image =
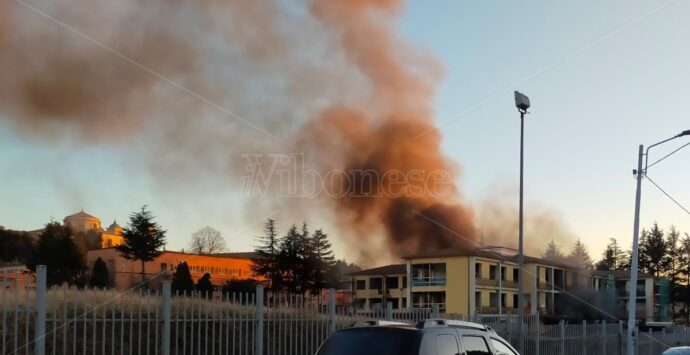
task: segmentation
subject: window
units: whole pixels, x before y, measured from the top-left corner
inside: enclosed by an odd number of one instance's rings
[[[167,264],[163,263],[161,263],[160,266],[160,270],[163,271],[167,271]]]
[[[501,267],[500,275],[500,279],[503,281],[507,280],[506,279],[507,268],[505,267]]]
[[[399,285],[399,281],[398,277],[386,277],[386,289],[397,289]]]
[[[369,289],[382,289],[382,278],[380,277],[373,277],[369,279]]]
[[[496,292],[490,292],[489,295],[490,296],[489,299],[490,303],[489,306],[493,308],[496,308],[497,306],[497,299],[498,293]]]
[[[366,289],[366,284],[365,280],[356,280],[356,289],[358,290],[362,290]]]
[[[483,337],[477,336],[463,336],[462,341],[465,351],[467,355],[491,355],[487,344]]]
[[[491,342],[498,355],[517,355],[517,353],[513,350],[506,344],[502,341],[495,339],[491,338]]]
[[[454,355],[459,354],[459,350],[456,337],[452,335],[438,335],[437,337],[436,350],[437,348],[436,355]]]
[[[475,265],[475,276],[478,280],[479,279],[482,277],[481,268],[481,264],[477,263]]]
[[[407,278],[408,277],[404,276],[402,278],[402,288],[407,288]]]
[[[475,307],[479,308],[480,307],[482,306],[481,301],[481,293],[482,292],[478,291],[476,292],[475,293]]]
[[[503,308],[507,307],[507,297],[506,293],[501,293],[501,307]]]
[[[513,271],[513,280],[514,282],[518,282],[519,280],[519,270],[518,268],[514,268]]]
[[[492,280],[496,280],[497,278],[496,274],[497,270],[497,266],[495,265],[490,265],[489,268],[489,279]]]
[[[513,296],[513,308],[518,308],[518,296],[519,295],[515,294]]]

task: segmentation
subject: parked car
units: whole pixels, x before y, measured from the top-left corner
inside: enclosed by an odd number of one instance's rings
[[[670,348],[666,350],[661,354],[663,355],[690,355],[690,347],[686,346],[682,346],[684,347],[676,347]]]
[[[337,331],[331,335],[317,351],[317,355],[457,355],[461,354],[474,355],[518,355],[517,351],[505,340],[496,334],[494,330],[487,326],[471,322],[435,319],[418,322],[416,326],[407,323],[384,321],[371,321],[356,323],[353,327]]]

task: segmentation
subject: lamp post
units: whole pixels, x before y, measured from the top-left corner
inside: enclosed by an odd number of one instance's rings
[[[520,140],[520,159],[519,214],[519,242],[518,265],[518,327],[518,349],[519,353],[524,353],[524,328],[523,330],[524,313],[523,274],[524,261],[523,238],[523,189],[524,145],[524,117],[530,105],[530,101],[527,96],[515,90],[515,104],[520,114],[521,127]]]
[[[649,150],[654,147],[680,137],[690,135],[690,130],[686,130],[672,137],[649,146],[645,152],[643,144],[639,146],[638,157],[638,168],[632,172],[636,175],[636,191],[634,225],[633,237],[630,284],[628,307],[627,351],[627,355],[634,355],[637,338],[635,333],[637,288],[638,264],[638,251],[639,229],[641,194],[641,183],[643,176],[647,173]],[[645,168],[642,167],[643,161],[643,156],[645,159]]]

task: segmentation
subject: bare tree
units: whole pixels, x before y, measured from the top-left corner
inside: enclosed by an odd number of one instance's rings
[[[209,254],[221,252],[225,250],[226,246],[225,240],[223,238],[221,232],[209,226],[206,226],[192,234],[192,237],[189,245],[193,253],[200,254]]]

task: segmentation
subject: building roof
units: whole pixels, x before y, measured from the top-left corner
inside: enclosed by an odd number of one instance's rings
[[[495,246],[490,247],[471,249],[460,247],[451,247],[432,252],[428,252],[404,257],[402,258],[408,260],[426,258],[450,257],[461,256],[470,256],[481,257],[503,261],[518,262],[518,256],[514,254],[507,254],[499,252],[499,248]],[[574,268],[565,263],[525,255],[524,258],[525,263],[539,264],[553,266],[563,268]],[[507,250],[511,250],[513,249],[501,248]]]
[[[84,212],[83,209],[81,211],[67,216],[64,218],[66,219],[74,217],[86,218],[90,218],[99,219],[96,217],[91,215]]]
[[[605,277],[608,276],[612,276],[617,279],[630,279],[630,274],[631,276],[630,270],[596,270],[592,271],[592,275]],[[654,276],[650,274],[642,273],[638,273],[638,279],[654,278]]]
[[[258,257],[258,253],[254,252],[227,252],[225,253],[218,253],[210,254],[209,256],[223,257],[228,258],[250,259],[255,259]]]
[[[374,275],[385,275],[402,274],[406,274],[406,264],[392,264],[388,265],[369,269],[362,270],[355,272],[349,274],[353,276]]]

